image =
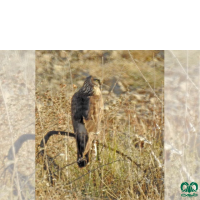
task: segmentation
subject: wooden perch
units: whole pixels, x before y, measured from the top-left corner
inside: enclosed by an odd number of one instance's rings
[[[44,146],[48,141],[52,135],[59,135],[59,134],[75,138],[77,136],[74,133],[61,131],[51,131],[47,133],[44,137],[45,138],[41,140],[40,145],[40,147],[43,149],[40,151],[40,155],[41,153],[43,156],[44,152]],[[108,146],[104,144],[99,142],[99,145],[112,151],[114,151],[118,154],[125,158],[126,158],[132,162],[139,167],[140,167],[140,165],[133,161],[131,157],[126,155],[122,152],[118,150],[113,149],[113,148]]]
[[[51,136],[54,135],[59,135],[60,132],[60,135],[66,135],[64,136],[74,137],[75,139],[75,134],[70,132],[58,131],[52,131],[48,132],[44,137],[44,141],[42,138],[40,145],[41,148],[45,147],[44,146],[44,144],[46,144]]]

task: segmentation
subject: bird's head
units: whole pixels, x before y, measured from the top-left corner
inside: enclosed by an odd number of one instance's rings
[[[100,88],[101,84],[100,80],[92,76],[88,76],[90,77],[87,77],[83,85],[82,89],[83,93],[90,95],[99,95],[101,93]]]

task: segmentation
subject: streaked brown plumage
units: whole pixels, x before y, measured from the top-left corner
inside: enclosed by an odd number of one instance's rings
[[[88,77],[87,77],[83,85],[78,92],[75,93],[72,98],[71,108],[72,120],[75,136],[76,134],[77,152],[77,159],[79,167],[83,167],[86,166],[89,161],[90,151],[92,144],[92,143],[95,138],[100,132],[100,125],[103,112],[103,99],[101,94],[100,85],[100,80],[96,79],[91,76],[90,76]]]

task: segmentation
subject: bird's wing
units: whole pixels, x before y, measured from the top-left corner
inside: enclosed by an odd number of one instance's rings
[[[97,95],[99,96],[90,96],[89,101],[89,107],[88,114],[86,118],[83,118],[83,121],[89,137],[88,140],[87,144],[83,153],[83,157],[87,154],[90,149],[92,145],[92,141],[94,140],[95,135],[99,134],[100,132],[100,126],[101,120],[103,113],[103,99],[101,95]]]
[[[85,127],[88,133],[97,134],[100,132],[100,126],[101,120],[103,113],[103,99],[101,95],[97,95],[93,96],[90,96],[89,99],[89,107],[88,112],[86,117],[83,117],[83,121],[85,125]]]
[[[81,100],[78,93],[75,93],[72,98],[71,105],[71,117],[73,125],[75,135],[78,132],[79,126],[78,126],[81,121],[83,120],[82,113],[82,109]]]
[[[89,111],[90,98],[86,96],[83,96],[78,93],[78,92],[73,95],[71,105],[71,109],[72,121],[76,121],[80,123],[83,123],[83,118],[86,118],[87,120]]]

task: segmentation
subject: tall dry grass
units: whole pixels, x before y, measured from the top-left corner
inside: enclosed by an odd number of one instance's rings
[[[36,51],[36,154],[40,151],[39,144],[43,137],[47,132],[52,130],[73,132],[70,109],[71,98],[75,91],[79,89],[88,75],[94,75],[100,78],[103,82],[103,86],[102,91],[105,104],[104,115],[102,122],[100,153],[100,161],[92,160],[88,166],[82,169],[78,168],[77,164],[66,166],[76,160],[76,148],[75,139],[60,135],[52,136],[45,147],[45,157],[38,156],[36,160],[36,199],[164,199],[163,142],[164,113],[163,110],[163,91],[164,67],[162,51],[46,51]],[[50,172],[52,173],[53,179],[53,186],[49,181]],[[48,162],[45,170],[43,165]]]
[[[35,199],[35,143],[34,139],[35,123],[35,108],[34,104],[35,100],[35,77],[34,79],[35,71],[35,51],[0,51],[0,139],[1,143],[0,160],[0,199],[4,200],[5,199]]]

